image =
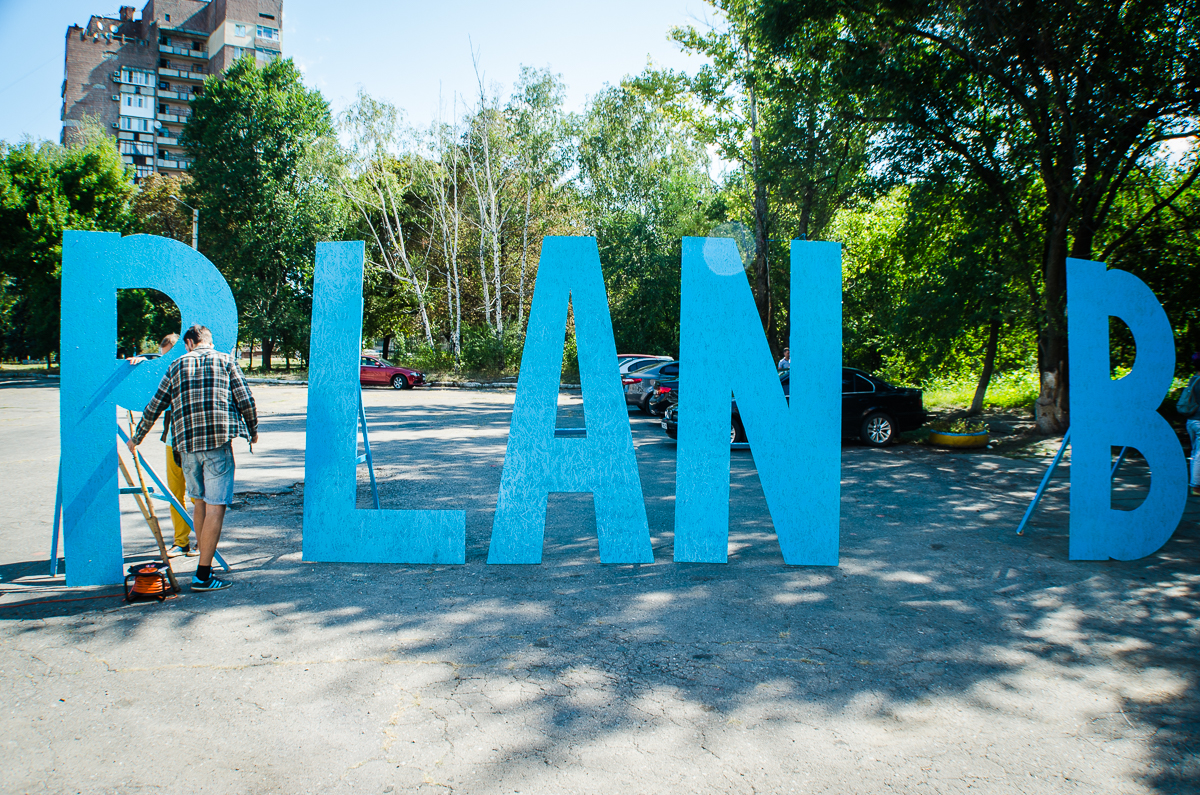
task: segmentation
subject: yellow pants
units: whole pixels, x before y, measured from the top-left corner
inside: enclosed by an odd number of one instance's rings
[[[180,503],[186,507],[185,486],[185,481],[182,469],[175,461],[173,450],[171,446],[166,446],[167,487]],[[170,512],[174,531],[174,544],[180,547],[187,547],[189,543],[190,528],[186,520],[172,507]]]

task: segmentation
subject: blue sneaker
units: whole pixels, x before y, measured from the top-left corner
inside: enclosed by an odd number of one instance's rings
[[[233,583],[228,581],[222,580],[214,576],[210,576],[208,580],[202,580],[198,577],[194,575],[192,579],[191,586],[191,591],[216,591],[226,589],[232,587]]]

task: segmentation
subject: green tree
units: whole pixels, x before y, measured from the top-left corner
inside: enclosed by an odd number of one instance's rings
[[[190,245],[192,241],[192,213],[173,197],[182,197],[191,180],[187,175],[171,176],[155,172],[140,180],[132,201],[132,210],[137,232],[171,238]]]
[[[672,29],[672,37],[687,51],[705,56],[710,60],[693,75],[649,70],[637,79],[638,88],[657,94],[675,116],[686,121],[701,142],[717,147],[723,158],[737,166],[726,178],[715,219],[746,223],[753,231],[747,251],[759,312],[773,349],[780,353],[789,335],[790,283],[786,239],[821,239],[837,210],[872,192],[874,181],[867,171],[870,138],[877,127],[852,111],[854,99],[841,92],[827,55],[836,40],[836,27],[813,21],[803,35],[793,38],[803,50],[788,58],[776,58],[754,22],[757,4],[748,0],[712,0],[721,13],[717,22],[704,31],[691,26]]]
[[[4,283],[4,351],[11,357],[46,357],[59,348],[62,236],[63,230],[131,231],[130,198],[135,189],[113,141],[100,129],[87,127],[71,146],[28,141],[14,145],[0,142],[0,278]]]
[[[712,195],[706,152],[682,124],[675,122],[653,98],[627,83],[601,91],[582,120],[579,154],[580,190],[586,224],[597,236],[618,348],[622,350],[673,355],[678,352],[681,236],[704,234],[710,224],[704,209]]]
[[[269,370],[272,353],[280,345],[307,355],[313,257],[317,240],[336,239],[346,216],[338,191],[343,160],[338,148],[328,104],[318,91],[305,88],[291,59],[275,61],[260,69],[251,58],[243,58],[222,75],[207,78],[204,93],[192,102],[193,114],[180,139],[192,160],[186,200],[200,210],[200,248],[221,270],[229,282],[239,308],[240,340],[261,340],[264,369]]]
[[[1157,168],[1136,174],[1135,187],[1113,211],[1119,218],[1108,238],[1101,240],[1108,265],[1135,273],[1153,290],[1164,307],[1175,333],[1179,375],[1190,374],[1190,356],[1200,349],[1200,242],[1200,185],[1193,181],[1180,193],[1179,186],[1187,181],[1200,154],[1200,147],[1194,149],[1178,164],[1159,164]],[[1116,364],[1132,367],[1134,354],[1127,328],[1114,323],[1112,338]],[[1146,210],[1169,198],[1163,212],[1149,215]]]
[[[1014,235],[1021,214],[1015,203],[1025,192],[1023,181],[1034,177],[1041,186],[1037,217],[1040,257],[1028,264],[1037,314],[1041,392],[1035,412],[1041,429],[1061,432],[1069,423],[1069,382],[1065,318],[1065,258],[1102,258],[1106,251],[1097,248],[1136,172],[1153,167],[1168,140],[1197,137],[1195,120],[1200,113],[1200,71],[1197,67],[1200,9],[1195,0],[1115,2],[1111,0],[1073,0],[1061,3],[930,3],[919,0],[876,0],[848,5],[815,0],[761,0],[753,20],[777,58],[801,57],[801,38],[816,20],[837,29],[837,46],[831,50],[832,72],[866,118],[885,124],[887,144],[879,164],[911,178],[947,160],[958,163],[992,191],[997,205],[1006,206]],[[1177,183],[1176,191],[1184,191],[1200,174],[1198,166]],[[1147,218],[1163,211],[1171,196],[1144,209]]]
[[[518,327],[523,335],[526,306],[526,284],[530,248],[549,228],[564,193],[564,178],[574,163],[571,119],[563,110],[566,88],[560,76],[544,70],[523,66],[507,110],[515,143],[514,148],[520,171],[520,200],[524,199],[521,229],[517,316]]]

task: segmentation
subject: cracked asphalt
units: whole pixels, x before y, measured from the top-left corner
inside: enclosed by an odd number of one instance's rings
[[[400,793],[1193,793],[1200,789],[1200,703],[1197,698],[1199,507],[1194,497],[1175,537],[1156,555],[1136,562],[1074,563],[1067,560],[1067,481],[1058,477],[1024,537],[1013,532],[1046,464],[986,454],[945,453],[909,444],[878,451],[847,442],[842,451],[841,566],[796,569],[783,565],[750,451],[732,453],[730,562],[723,566],[671,562],[675,449],[652,419],[630,415],[655,552],[653,565],[599,565],[591,497],[552,495],[542,566],[487,566],[485,560],[513,396],[510,391],[364,391],[384,506],[467,509],[467,564],[460,566],[310,564],[300,560],[305,389],[257,385],[263,440],[253,456],[239,447],[238,505],[230,512],[221,548],[233,568],[234,589],[127,606],[111,588],[67,589],[46,570],[58,450],[55,383],[27,378],[0,383],[0,701],[0,791],[40,793]],[[153,546],[131,502],[123,512],[126,559],[146,559]],[[1136,459],[1122,467],[1115,501],[1132,506],[1146,478]],[[563,425],[579,425],[579,393],[564,393],[559,402]],[[365,471],[360,472],[359,506],[370,505]],[[147,444],[152,464],[163,454]]]

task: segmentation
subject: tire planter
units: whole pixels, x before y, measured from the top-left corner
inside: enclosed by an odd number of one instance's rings
[[[931,431],[928,438],[930,444],[951,448],[973,448],[986,447],[989,441],[989,433],[985,431],[970,433],[958,433],[938,431]]]

